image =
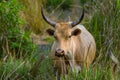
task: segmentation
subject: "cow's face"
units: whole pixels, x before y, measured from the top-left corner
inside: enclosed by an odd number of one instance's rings
[[[82,14],[77,20],[70,23],[68,22],[57,23],[51,20],[45,16],[42,9],[41,8],[41,13],[44,20],[49,24],[54,27],[54,30],[50,29],[47,30],[48,34],[52,36],[54,36],[56,44],[56,48],[55,52],[56,56],[60,57],[65,55],[63,54],[66,54],[70,47],[71,42],[71,38],[74,36],[76,36],[81,33],[81,30],[79,29],[74,29],[73,31],[73,27],[80,23],[82,20],[84,16],[84,9],[82,13]]]
[[[57,23],[55,27],[55,30],[49,29],[47,29],[47,33],[55,38],[55,43],[56,41],[55,46],[56,44],[55,55],[59,57],[65,56],[63,55],[69,53],[70,50],[71,40],[71,39],[74,35],[75,36],[79,35],[81,32],[81,30],[79,29],[73,29],[70,23]]]

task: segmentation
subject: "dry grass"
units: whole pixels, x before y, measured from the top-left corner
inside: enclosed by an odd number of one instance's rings
[[[44,1],[38,0],[20,0],[20,2],[24,5],[25,9],[24,10],[21,14],[22,16],[26,21],[26,26],[24,26],[25,30],[29,30],[34,32],[35,33],[42,33],[43,29],[45,28],[45,24],[42,18],[41,17],[41,6],[43,2]]]

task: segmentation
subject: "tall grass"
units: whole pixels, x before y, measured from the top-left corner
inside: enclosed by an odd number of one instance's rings
[[[41,17],[41,6],[43,2],[43,0],[19,0],[23,5],[24,6],[24,10],[21,14],[21,15],[26,21],[26,25],[23,27],[27,30],[29,30],[35,33],[42,33],[44,28],[46,27],[44,21],[43,23],[43,19]]]
[[[120,31],[119,33],[120,27],[119,29],[120,25],[120,6],[118,9],[117,5],[118,3],[117,1],[119,0],[114,1],[110,0],[112,1],[102,1],[104,2],[97,1],[95,6],[94,4],[94,10],[95,10],[91,19],[90,18],[90,22],[86,25],[90,28],[89,29],[94,36],[96,40],[97,44],[97,48],[98,50],[96,51],[100,51],[102,48],[103,52],[101,52],[105,55],[110,54],[108,53],[112,52],[116,55],[119,55],[119,50],[120,52],[119,48],[120,40],[119,42],[120,36]]]
[[[116,66],[116,65],[109,57],[110,54],[112,53],[120,60],[120,15],[120,0],[107,0],[103,1],[99,0],[89,0],[91,1],[85,0],[81,0],[81,4],[84,6],[85,12],[85,17],[82,23],[80,24],[82,24],[91,32],[95,39],[97,48],[96,57],[93,63],[94,64],[91,64],[89,69],[87,71],[85,68],[77,75],[74,73],[69,73],[68,78],[65,80],[119,80],[120,78],[120,71]],[[1,60],[0,63],[0,75],[1,79],[9,79],[13,80],[16,79],[25,80],[29,79],[36,80],[42,79],[40,80],[55,80],[55,77],[53,73],[53,64],[52,60],[48,57],[50,50],[45,48],[40,51],[38,49],[38,52],[34,54],[28,55],[26,58],[22,59],[16,59],[10,56],[4,64]],[[30,30],[36,32],[36,33],[41,32],[43,32],[44,26],[49,26],[47,25],[46,24],[41,17],[40,12],[40,7],[42,3],[41,0],[20,0],[20,1],[25,7],[25,9],[21,15],[26,21],[27,31],[30,27]],[[39,54],[41,54],[45,55],[45,59],[44,59],[41,61],[39,66],[38,66],[34,68],[39,68],[34,70],[36,70],[34,76],[29,73],[35,62],[38,61],[39,64],[38,58],[37,60]],[[46,40],[49,42],[53,42],[53,39],[48,39],[50,38],[44,40]],[[51,6],[50,4],[48,7]]]

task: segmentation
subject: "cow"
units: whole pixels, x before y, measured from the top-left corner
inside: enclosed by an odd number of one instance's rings
[[[54,39],[55,39],[51,49],[51,53],[50,54],[53,60],[54,64],[54,71],[56,76],[56,80],[60,80],[61,79],[61,75],[64,76],[68,74],[68,70],[73,71],[71,72],[79,73],[83,67],[84,65],[87,69],[89,66],[93,61],[95,57],[96,49],[96,44],[94,39],[90,32],[88,32],[88,31],[84,26],[79,24],[82,20],[84,16],[84,10],[83,8],[82,13],[80,17],[76,20],[72,22],[56,22],[51,20],[47,17],[44,14],[44,12],[42,8],[41,10],[41,14],[43,18],[47,23],[53,27],[53,29],[47,29],[46,31],[49,35],[54,37]]]

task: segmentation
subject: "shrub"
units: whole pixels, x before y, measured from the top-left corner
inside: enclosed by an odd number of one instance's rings
[[[0,47],[1,45],[0,49],[0,53],[3,53],[1,54],[0,55],[2,57],[8,55],[16,56],[18,57],[22,56],[21,57],[26,54],[29,53],[30,53],[34,50],[35,46],[36,45],[33,45],[30,39],[30,33],[28,32],[24,32],[20,27],[26,22],[22,19],[21,19],[19,14],[20,12],[23,8],[17,1],[18,0],[11,0],[4,2],[0,2]]]

